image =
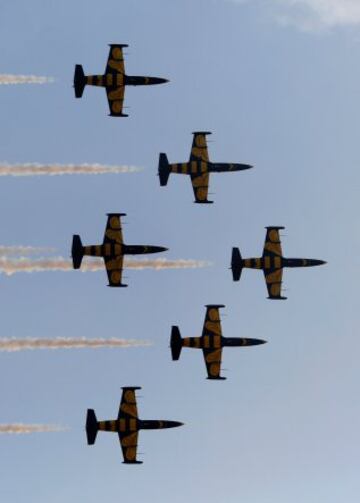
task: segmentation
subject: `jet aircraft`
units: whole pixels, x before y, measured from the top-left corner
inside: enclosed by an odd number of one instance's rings
[[[277,226],[265,227],[267,229],[264,248],[262,257],[258,258],[254,258],[242,259],[240,252],[238,248],[233,248],[232,253],[231,267],[234,281],[239,281],[241,274],[243,268],[262,269],[264,273],[269,299],[277,299],[284,300],[288,297],[281,296],[281,291],[283,268],[305,267],[316,266],[327,263],[322,260],[295,258],[283,258],[279,231],[285,227]]]
[[[131,255],[148,254],[162,252],[168,249],[158,246],[136,245],[128,245],[124,244],[123,240],[121,222],[121,216],[125,216],[125,213],[109,213],[107,221],[105,233],[102,245],[83,246],[79,235],[73,235],[72,252],[73,265],[74,269],[79,269],[84,255],[99,257],[103,257],[108,277],[110,287],[126,287],[127,285],[122,283],[123,260],[125,255]]]
[[[222,336],[221,319],[220,321],[219,309],[225,307],[224,305],[206,305],[206,313],[201,337],[197,337],[181,338],[180,331],[178,326],[172,326],[170,345],[173,360],[179,360],[182,347],[186,347],[202,349],[208,375],[207,379],[216,380],[225,380],[225,377],[220,376],[220,370],[223,347],[239,347],[259,345],[267,342],[260,339],[238,338],[228,338]]]
[[[122,396],[117,419],[113,420],[97,421],[94,409],[87,409],[86,430],[88,445],[94,445],[98,431],[107,431],[119,433],[118,434],[125,464],[140,464],[143,462],[136,459],[137,455],[138,435],[139,430],[163,429],[177,427],[184,424],[176,421],[158,420],[142,420],[138,418],[137,406],[135,392],[141,387],[123,387]]]
[[[207,199],[208,195],[209,175],[213,173],[238,171],[251,168],[252,166],[248,164],[220,163],[214,163],[209,160],[206,136],[211,134],[211,132],[193,132],[193,139],[189,162],[181,163],[169,164],[166,153],[160,153],[158,171],[161,186],[166,186],[170,173],[186,174],[190,176],[196,203],[208,204],[214,202]]]
[[[76,98],[81,98],[86,85],[91,85],[105,88],[107,95],[108,102],[110,110],[110,116],[121,117],[129,117],[123,111],[123,106],[125,90],[126,85],[130,86],[151,85],[166,83],[168,80],[163,78],[138,76],[129,76],[125,74],[125,70],[123,52],[123,48],[128,47],[126,44],[109,44],[110,50],[104,75],[93,75],[85,76],[82,66],[78,64],[75,67],[74,82],[75,94]]]

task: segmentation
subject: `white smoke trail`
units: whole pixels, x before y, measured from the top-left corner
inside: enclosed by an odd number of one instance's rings
[[[52,258],[31,259],[24,257],[14,259],[5,257],[3,258],[0,257],[0,272],[10,276],[16,273],[22,272],[26,272],[65,271],[69,271],[73,270],[73,265],[71,260],[62,257]],[[146,269],[162,270],[167,269],[185,269],[200,268],[210,266],[211,262],[188,259],[179,259],[175,260],[161,259],[153,260],[124,260],[124,268],[139,270]],[[84,261],[80,270],[84,272],[94,272],[104,270],[104,261],[100,259],[98,260],[92,260]]]
[[[45,247],[20,246],[0,246],[0,257],[16,256],[33,255],[39,255],[43,253],[50,253],[55,251],[55,248]]]
[[[96,349],[99,348],[113,348],[144,347],[152,344],[148,342],[139,340],[114,338],[104,339],[105,338],[89,339],[85,337],[81,338],[0,338],[0,351],[9,352],[14,352],[26,350],[47,349],[67,349],[90,348]]]
[[[0,176],[35,176],[46,175],[50,176],[63,175],[87,175],[110,174],[131,173],[140,171],[142,169],[134,166],[120,165],[86,164],[88,163],[80,164],[42,164],[36,163],[10,164],[6,162],[2,162],[0,165]]]
[[[53,432],[58,432],[65,431],[69,428],[65,428],[59,425],[29,424],[16,423],[12,424],[0,424],[0,434],[28,434],[32,433]]]
[[[28,84],[42,84],[51,83],[55,80],[51,77],[38,76],[30,75],[24,75],[4,74],[0,74],[0,85]]]

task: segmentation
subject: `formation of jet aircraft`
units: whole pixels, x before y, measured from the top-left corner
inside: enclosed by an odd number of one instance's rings
[[[206,136],[211,134],[211,132],[201,131],[193,132],[193,139],[189,162],[169,164],[166,153],[160,153],[158,172],[161,186],[166,186],[170,173],[185,174],[190,176],[195,199],[194,203],[207,204],[214,202],[207,199],[210,173],[231,172],[245,170],[253,167],[248,164],[224,163],[214,163],[209,161],[208,150]]]
[[[196,348],[202,350],[208,376],[207,379],[218,380],[225,380],[225,377],[220,376],[222,353],[222,347],[240,347],[260,345],[267,342],[261,339],[237,338],[229,338],[222,335],[221,321],[219,311],[220,308],[224,308],[224,305],[207,305],[203,329],[201,337],[193,337],[181,338],[180,331],[178,326],[173,326],[171,332],[170,346],[173,360],[178,360],[183,347]]]
[[[117,419],[112,420],[98,421],[94,409],[88,409],[86,423],[86,432],[88,445],[94,445],[98,431],[107,431],[117,433],[119,438],[125,464],[141,464],[142,461],[137,460],[138,435],[140,430],[154,430],[178,427],[184,424],[178,421],[158,420],[141,420],[138,416],[137,405],[135,392],[142,387],[123,387],[122,395]]]
[[[108,217],[102,246],[98,245],[83,246],[79,235],[73,235],[72,249],[73,269],[79,269],[84,256],[103,257],[109,282],[108,286],[113,287],[126,287],[127,285],[122,283],[122,276],[124,255],[132,255],[149,254],[162,252],[168,249],[164,247],[145,245],[126,245],[123,241],[121,221],[121,216],[126,216],[126,213],[107,213]]]
[[[81,98],[86,85],[101,87],[105,87],[110,111],[110,116],[119,117],[129,117],[123,111],[123,107],[125,91],[125,86],[138,86],[162,84],[169,81],[163,78],[142,76],[129,76],[125,74],[125,69],[123,49],[129,45],[123,44],[110,44],[110,49],[104,75],[92,75],[86,76],[81,65],[77,64],[75,67],[74,80],[75,98]]]
[[[218,304],[206,305],[206,313],[201,337],[181,337],[179,326],[172,326],[170,343],[172,359],[178,360],[183,347],[202,349],[207,373],[207,378],[211,380],[226,380],[221,374],[222,348],[227,347],[241,347],[261,345],[267,342],[263,339],[223,337],[219,310],[226,306]],[[98,421],[93,409],[87,410],[86,429],[88,445],[94,445],[98,431],[110,431],[118,434],[125,464],[140,464],[137,458],[138,432],[143,429],[161,429],[182,426],[178,421],[140,420],[138,416],[135,392],[140,387],[124,387],[117,420]],[[214,202],[208,200],[209,178],[211,173],[240,171],[252,168],[249,164],[211,162],[208,155],[207,138],[211,133],[207,131],[195,131],[193,137],[189,162],[169,163],[166,153],[160,153],[158,168],[160,186],[166,186],[171,173],[190,176],[196,204],[208,204]],[[104,238],[102,245],[83,246],[79,235],[73,235],[72,256],[74,269],[79,269],[84,255],[103,257],[110,287],[125,287],[122,281],[123,261],[125,255],[156,253],[168,250],[159,246],[127,245],[123,242],[121,222],[122,213],[109,213]],[[101,86],[106,90],[111,116],[128,117],[123,112],[125,85],[149,85],[165,83],[166,79],[150,77],[126,76],[125,71],[123,49],[128,46],[124,44],[110,44],[110,51],[104,75],[85,75],[81,65],[76,65],[74,79],[75,96],[80,99],[86,85]],[[267,228],[265,243],[262,257],[243,259],[238,248],[233,248],[232,252],[231,267],[234,281],[239,281],[243,268],[263,269],[270,299],[286,299],[282,295],[282,275],[284,267],[306,267],[324,264],[322,260],[290,258],[283,258],[279,231],[285,227],[272,226]]]
[[[252,258],[242,259],[240,252],[238,248],[233,248],[232,252],[231,267],[234,281],[239,281],[243,268],[260,269],[264,272],[269,299],[277,299],[284,300],[287,298],[282,296],[281,292],[283,268],[308,267],[322,265],[326,263],[326,261],[314,259],[290,258],[286,258],[282,255],[282,251],[279,231],[285,228],[281,226],[266,227],[267,230],[262,258]]]
[[[135,386],[122,387],[122,394],[117,419],[97,421],[94,409],[87,409],[86,428],[87,444],[94,445],[99,430],[117,433],[122,451],[124,464],[142,464],[137,458],[138,437],[140,430],[157,430],[183,426],[181,422],[169,420],[143,420],[138,417],[136,391],[142,388]],[[223,337],[219,309],[226,307],[221,304],[207,304],[201,336],[181,338],[180,328],[174,324],[171,329],[170,345],[172,360],[178,361],[183,347],[201,349],[206,368],[207,380],[226,380],[221,374],[222,352],[224,347],[242,347],[263,345],[268,341],[255,338]],[[102,244],[83,246],[80,235],[73,235],[71,251],[74,269],[79,269],[84,256],[102,257],[104,261],[110,287],[127,287],[122,281],[124,255],[152,254],[167,251],[166,247],[145,245],[126,245],[123,240],[121,218],[126,213],[108,213],[104,238]],[[160,186],[167,186],[170,174],[182,174],[190,177],[196,204],[213,204],[208,198],[210,173],[217,173],[241,171],[253,168],[250,164],[213,162],[209,160],[207,137],[212,132],[206,131],[194,131],[189,161],[180,163],[169,163],[166,153],[162,152],[159,156],[158,171]],[[242,258],[239,248],[232,248],[231,266],[233,281],[239,281],[244,268],[263,270],[269,299],[286,300],[282,294],[283,268],[311,267],[326,264],[324,260],[301,258],[288,258],[283,256],[280,235],[281,226],[268,226],[262,256],[255,258]],[[73,82],[76,98],[81,98],[86,85],[101,87],[105,88],[111,117],[129,117],[123,113],[125,86],[137,86],[154,85],[166,83],[167,79],[156,77],[126,75],[123,49],[129,46],[125,44],[111,44],[104,75],[85,75],[81,65],[76,64]]]

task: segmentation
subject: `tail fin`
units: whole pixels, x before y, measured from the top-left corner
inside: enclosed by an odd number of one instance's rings
[[[172,357],[173,360],[177,360],[179,359],[183,343],[180,332],[179,328],[176,326],[172,326],[171,333],[171,338],[170,345],[171,349]]]
[[[159,160],[158,172],[160,180],[160,185],[162,186],[166,186],[168,181],[169,176],[171,171],[167,157],[165,153],[160,153]]]
[[[95,442],[98,430],[98,424],[94,409],[88,409],[87,412],[86,425],[86,429],[87,441],[88,445],[93,445]]]
[[[239,281],[240,279],[243,266],[243,263],[242,258],[240,252],[238,248],[233,248],[232,251],[231,267],[233,276],[233,281]]]
[[[76,98],[81,98],[86,84],[86,80],[84,72],[82,66],[77,64],[75,67],[74,80],[74,84],[75,94]]]
[[[73,235],[72,250],[71,250],[73,262],[73,268],[75,269],[79,269],[84,255],[84,248],[82,245],[81,239],[79,235]]]

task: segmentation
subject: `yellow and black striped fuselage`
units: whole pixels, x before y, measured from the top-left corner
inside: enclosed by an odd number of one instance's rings
[[[250,166],[242,164],[228,163],[213,163],[200,160],[193,160],[188,162],[182,163],[175,163],[169,164],[169,168],[172,173],[184,174],[191,175],[200,175],[205,173],[218,172],[224,172],[237,171],[250,168]]]
[[[287,267],[291,268],[294,267],[309,267],[323,264],[324,262],[320,260],[311,259],[291,258],[285,258],[280,256],[274,255],[268,255],[258,258],[251,258],[243,259],[241,266],[244,268],[268,270],[272,270]]]
[[[205,335],[201,337],[194,337],[184,338],[182,341],[182,345],[185,347],[203,349],[209,349],[209,350],[222,348],[223,347],[235,347],[257,345],[261,344],[265,341],[259,339],[239,338],[231,338],[225,337],[218,335],[208,336],[210,335]]]
[[[110,88],[122,86],[127,85],[133,86],[162,84],[167,82],[167,80],[162,78],[155,77],[141,76],[128,76],[123,74],[119,72],[120,73],[109,73],[101,75],[90,75],[85,77],[85,83],[88,85]]]
[[[100,421],[97,423],[99,431],[104,431],[122,433],[130,433],[135,432],[139,430],[150,429],[164,429],[169,428],[176,427],[180,425],[180,423],[176,421],[160,420],[141,420],[134,418],[129,418],[128,417],[115,420]]]
[[[115,243],[111,242],[112,243],[106,243],[102,245],[92,245],[83,247],[83,254],[89,256],[109,258],[122,256],[123,255],[135,255],[157,253],[161,252],[166,250],[166,248],[157,246],[143,245],[128,245]]]
[[[125,84],[125,79],[123,74],[119,73],[110,73],[102,75],[90,75],[85,77],[85,81],[87,85],[102,87],[110,87],[108,88],[122,86]]]

